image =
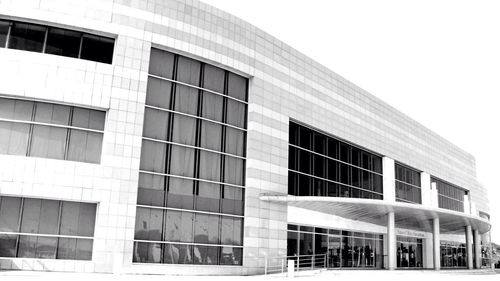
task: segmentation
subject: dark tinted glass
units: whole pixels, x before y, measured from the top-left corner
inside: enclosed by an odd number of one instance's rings
[[[20,236],[19,243],[18,257],[33,258],[37,258],[56,259],[56,251],[58,238],[50,237],[24,236]]]
[[[289,177],[289,194],[300,196],[334,196],[362,198],[374,198],[378,199],[383,196],[377,195],[373,192],[382,192],[382,186],[381,177],[372,172],[382,168],[376,166],[381,164],[381,158],[377,156],[358,148],[301,125],[291,122],[289,127],[290,129],[290,144],[294,143],[301,148],[296,148],[294,144],[289,146],[289,169],[295,171],[301,172],[309,175],[313,175],[319,179],[312,180],[313,177],[305,176],[298,176],[292,173]],[[357,167],[363,167],[370,171],[363,170]],[[326,179],[334,182],[329,182],[321,179]],[[308,150],[314,151],[315,153],[309,152]],[[341,184],[334,183],[339,181]]]
[[[143,135],[144,137],[156,139],[161,140],[167,140],[167,129],[169,121],[169,117],[170,113],[160,110],[149,108],[145,108]]]
[[[203,88],[211,90],[222,94],[224,90],[224,81],[225,71],[219,68],[209,65],[205,65],[204,69]]]
[[[225,152],[236,155],[241,156],[245,156],[245,150],[244,152],[245,144],[245,132],[234,128],[228,127],[226,127],[226,133]]]
[[[164,138],[173,143],[167,146],[168,155],[164,155],[167,163],[167,182],[162,176],[139,174],[138,205],[164,206],[171,208],[216,213],[243,214],[244,189],[227,186],[217,182],[226,182],[239,185],[243,185],[245,159],[227,156],[217,152],[224,152],[241,156],[245,154],[245,131],[232,128],[220,123],[227,123],[244,128],[246,121],[246,104],[224,97],[232,89],[229,95],[246,99],[246,79],[235,77],[235,81],[228,81],[228,71],[181,56],[163,53],[157,50],[152,50],[149,74],[167,77],[172,73],[176,82],[171,83],[172,96],[167,99],[157,95],[159,82],[149,82],[146,104],[171,109],[168,117],[153,116],[152,110],[146,109],[143,137],[148,138]],[[218,264],[241,265],[242,248],[223,248],[219,246],[174,244],[170,242],[217,244],[221,244],[221,218],[219,214],[197,213],[169,210],[166,211],[162,241],[169,241],[156,250],[152,243],[135,243],[133,262],[158,262],[157,258],[150,255],[161,255],[160,262],[169,264]],[[226,223],[224,228],[225,238],[229,243],[241,245],[242,219],[234,221],[231,217],[231,224]],[[141,170],[149,161],[145,159],[153,156],[142,153],[141,158]],[[137,212],[138,220],[144,222],[144,213]],[[136,230],[140,229],[142,225],[137,225]],[[162,127],[161,123],[170,123]]]
[[[11,197],[0,197],[0,232],[15,232],[19,231],[19,220],[21,204],[21,198]]]
[[[21,233],[32,233],[53,234],[57,234],[58,227],[57,227],[59,216],[59,202],[52,200],[28,199],[24,199],[23,211],[21,227]]]
[[[193,209],[194,189],[194,182],[195,181],[191,180],[172,177],[169,180],[167,200],[167,207],[177,208],[184,209]]]
[[[0,48],[6,47],[6,41],[9,28],[10,22],[0,21]]]
[[[247,101],[246,93],[247,87],[247,79],[238,75],[229,72],[228,77],[228,95],[235,98],[243,101]]]
[[[27,121],[31,121],[33,108],[34,103],[30,101],[18,100],[12,99],[0,98],[0,118],[12,119],[16,120]]]
[[[199,181],[198,192],[196,199],[196,210],[206,211],[213,212],[219,212],[220,199],[221,195],[220,185],[211,183],[203,182]]]
[[[94,110],[82,108],[74,108],[73,113],[71,125],[77,127],[86,128],[96,130],[104,130],[105,116],[105,112],[101,111]],[[38,106],[37,108],[37,114],[38,112]]]
[[[194,173],[194,154],[195,150],[191,148],[183,147],[175,145],[171,145],[171,155],[170,159],[171,163],[170,168],[170,174],[188,177],[193,177]]]
[[[223,112],[224,114],[223,107],[223,97],[218,95],[207,92],[203,92],[203,97],[202,112],[201,116],[205,118],[220,122],[222,122]]]
[[[57,231],[58,231],[59,215],[60,201],[52,200],[41,200],[41,207],[40,212],[38,233],[47,234],[58,234]],[[25,203],[26,205],[26,200]]]
[[[241,265],[242,263],[242,248],[230,247],[221,247],[220,260],[220,265]]]
[[[16,243],[18,236],[19,235],[12,235],[0,234],[0,257],[16,257]]]
[[[242,185],[243,183],[244,160],[238,158],[227,156],[225,156],[224,182],[237,185]]]
[[[90,163],[100,163],[102,145],[103,133],[98,133],[78,130],[70,129],[70,139],[67,156],[67,160],[78,161]]]
[[[165,173],[165,167],[166,151],[167,145],[164,143],[156,142],[147,140],[143,140],[142,145],[141,152],[141,156],[140,169],[148,171],[161,173]]]
[[[163,210],[146,208],[137,208],[136,221],[135,230],[135,234],[134,238],[140,240],[144,240],[161,241],[162,239],[161,234],[162,236],[163,214]]]
[[[175,244],[165,244],[164,253],[164,263],[169,264],[193,264],[193,246],[189,245]]]
[[[227,122],[228,124],[242,128],[246,128],[245,123],[246,125],[246,108],[245,104],[232,100],[228,99],[227,104]]]
[[[37,103],[36,108],[34,121],[44,123],[56,124],[61,125],[69,125],[70,107],[66,106],[61,105],[44,103]]]
[[[0,139],[0,154],[19,155],[26,156],[29,135],[29,131],[30,125],[26,124],[17,123],[0,121],[0,135],[2,136]]]
[[[159,49],[152,48],[151,51],[149,70],[149,73],[154,75],[159,76],[170,79],[172,79],[173,75],[174,58],[175,58],[173,54]]]
[[[57,259],[83,260],[91,260],[92,256],[92,240],[88,239],[61,238],[59,238],[58,244],[57,255]]]
[[[138,193],[137,204],[144,205],[159,206],[163,206],[166,192],[165,191],[165,176],[161,176],[150,174],[143,173],[139,173],[139,186]]]
[[[78,202],[62,202],[62,210],[60,228],[60,234],[67,235],[71,235],[92,237],[94,233],[95,212],[96,212],[95,204],[82,203]]]
[[[221,219],[221,243],[227,245],[242,245],[241,236],[242,224],[242,220],[239,218],[226,217],[222,216]]]
[[[195,86],[199,86],[200,77],[201,63],[192,59],[182,56],[178,57],[177,81],[183,82]]]
[[[80,44],[82,34],[78,32],[72,31],[56,28],[49,28],[47,38],[47,44],[45,49],[45,53],[58,55],[70,57],[78,57],[79,54]]]
[[[134,244],[134,251],[133,262],[144,263],[160,263],[162,255],[162,244],[158,243],[136,242]]]
[[[202,122],[201,133],[201,147],[213,150],[220,151],[222,150],[222,125],[221,125],[211,122],[203,120]]]
[[[149,105],[166,109],[170,109],[170,105],[172,86],[171,82],[152,77],[148,77],[147,93],[146,98],[146,104]]]
[[[219,219],[220,219],[218,215],[211,215],[198,213],[195,215],[194,238],[194,242],[197,243],[211,244],[215,244],[219,243]]]
[[[191,87],[178,84],[176,85],[176,89],[174,109],[176,111],[193,115],[197,115],[197,106],[199,93],[199,90]]]
[[[82,39],[81,58],[94,61],[111,64],[112,63],[114,46],[114,39],[85,34]]]
[[[29,51],[42,52],[44,43],[45,37],[46,28],[41,26],[29,24],[19,23],[14,23],[11,28],[11,31],[9,39],[9,48]]]
[[[213,181],[220,181],[220,171],[221,155],[219,154],[200,150],[199,171],[199,178],[208,180]]]
[[[223,213],[239,215],[243,215],[243,189],[238,187],[228,186],[224,186],[223,191],[222,207],[222,211]]]
[[[219,247],[207,246],[202,246],[196,245],[194,246],[193,255],[194,258],[193,263],[196,264],[206,264],[204,265],[218,264]]]
[[[194,215],[193,213],[176,211],[172,210],[167,210],[167,213],[165,223],[165,239],[168,241],[189,242],[193,242],[193,229]]]

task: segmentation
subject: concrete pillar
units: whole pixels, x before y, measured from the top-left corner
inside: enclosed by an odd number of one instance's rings
[[[440,252],[440,227],[439,218],[434,218],[433,221],[433,253],[434,269],[436,270],[440,270],[440,257],[441,259]]]
[[[467,265],[468,269],[473,269],[473,246],[472,227],[467,225],[465,230],[466,232],[466,240],[467,260]]]
[[[423,250],[424,268],[427,269],[432,269],[433,267],[433,239],[431,235],[430,237],[426,237],[423,241]]]
[[[469,214],[470,216],[471,212],[470,197],[467,193],[465,196],[464,194],[464,202],[463,200],[464,208],[464,212],[465,214]]]
[[[439,196],[436,183],[431,183],[431,188],[430,197],[431,197],[430,201],[431,207],[438,208],[439,206]]]
[[[431,195],[432,197],[431,189],[431,185],[430,174],[423,172],[420,173],[421,183],[421,184],[422,205],[428,207],[432,207],[432,201]]]
[[[393,202],[395,201],[395,161],[392,159],[387,157],[383,157],[383,196],[384,201],[388,201]]]
[[[392,270],[396,269],[396,241],[395,220],[395,216],[394,212],[389,212],[387,215],[387,246],[388,264],[387,269]]]
[[[476,269],[482,268],[481,267],[481,238],[478,230],[473,230],[474,240],[474,245],[475,261]]]

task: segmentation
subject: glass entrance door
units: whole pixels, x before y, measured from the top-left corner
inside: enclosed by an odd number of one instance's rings
[[[420,268],[423,266],[422,251],[422,239],[411,237],[401,236],[397,236],[397,268]]]
[[[341,244],[341,240],[340,236],[329,236],[328,249],[328,266],[331,268],[336,268],[340,267],[341,263],[341,248],[342,250]]]

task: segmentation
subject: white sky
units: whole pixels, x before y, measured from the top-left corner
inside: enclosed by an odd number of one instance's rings
[[[500,1],[459,1],[421,0],[417,1],[361,0],[202,0],[207,3],[233,14],[253,24],[316,60],[366,90],[372,93],[475,156],[479,181],[488,187],[492,221],[492,241],[500,244],[500,188],[495,180],[500,173],[500,29]]]

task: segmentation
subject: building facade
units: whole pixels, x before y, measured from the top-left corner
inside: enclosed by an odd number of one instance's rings
[[[229,14],[198,1],[122,0],[62,1],[0,1],[0,180],[0,268],[51,271],[164,274],[261,274],[270,259],[288,257],[297,261],[298,267],[313,256],[331,268],[470,268],[483,266],[482,249],[488,248],[489,213],[486,189],[476,179],[474,157],[342,77],[257,28]]]

